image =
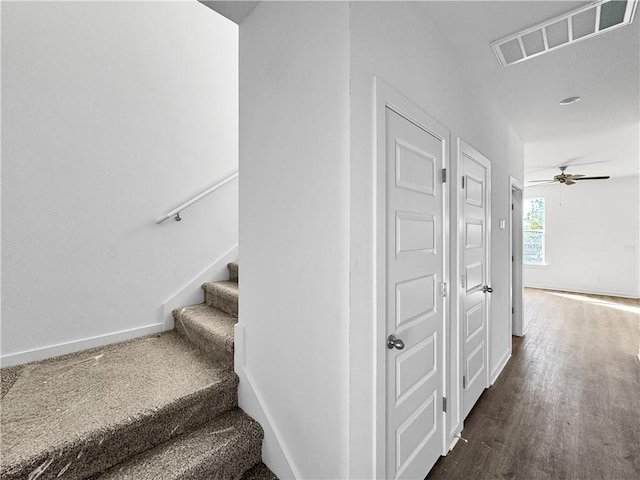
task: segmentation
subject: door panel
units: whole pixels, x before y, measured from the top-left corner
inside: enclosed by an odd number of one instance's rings
[[[442,452],[443,422],[441,407],[443,374],[442,354],[444,303],[439,287],[444,277],[443,240],[443,188],[438,173],[443,166],[445,141],[387,107],[385,114],[386,210],[386,331],[404,342],[404,349],[387,349],[386,358],[386,450],[387,478],[402,479],[423,479]]]
[[[488,249],[490,245],[489,228],[490,161],[467,145],[461,143],[462,152],[460,166],[464,181],[461,206],[462,222],[463,227],[460,256],[462,264],[463,280],[463,287],[460,301],[463,324],[463,415],[465,418],[488,384],[488,310],[487,293],[483,292],[483,287],[488,284],[489,274]]]

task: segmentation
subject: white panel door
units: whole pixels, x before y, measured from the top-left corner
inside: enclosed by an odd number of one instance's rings
[[[491,288],[488,284],[489,275],[490,225],[490,161],[461,140],[459,158],[461,162],[460,168],[462,173],[461,204],[462,223],[461,242],[462,288],[460,302],[463,342],[463,417],[466,417],[488,384],[488,298]]]
[[[443,186],[441,178],[446,140],[443,136],[427,132],[428,125],[420,126],[387,107],[385,114],[386,208],[386,326],[387,341],[386,374],[386,478],[401,479],[423,479],[441,454],[443,447],[442,387],[443,383],[442,347],[443,343],[444,301],[441,289],[444,274],[443,231]],[[437,122],[434,128],[443,129]]]

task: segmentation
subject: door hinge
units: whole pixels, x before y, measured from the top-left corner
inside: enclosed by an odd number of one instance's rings
[[[443,408],[443,412],[447,412],[447,401],[446,397],[443,397],[442,408]]]
[[[516,313],[515,312],[515,310],[513,306],[512,308],[511,311],[512,309],[512,314]]]
[[[512,254],[511,258],[511,261],[514,262],[514,256]]]
[[[442,183],[446,183],[446,179],[447,177],[446,172],[446,168],[443,168],[441,172]]]
[[[447,297],[447,283],[445,282],[441,282],[441,292],[443,297]]]
[[[511,206],[511,209],[514,210],[514,204],[512,202]]]
[[[463,376],[462,382],[463,384],[463,389],[467,388],[466,387],[466,376]]]
[[[466,287],[466,278],[464,274],[462,277],[462,286],[463,288]]]
[[[461,188],[464,189],[465,187],[465,176],[462,176],[462,183]]]

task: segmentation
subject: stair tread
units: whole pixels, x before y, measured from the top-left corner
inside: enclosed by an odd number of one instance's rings
[[[140,338],[25,365],[20,371],[17,378],[2,400],[1,407],[2,424],[1,449],[3,454],[2,469],[3,478],[17,478],[41,465],[57,473],[65,468],[66,461],[73,456],[73,467],[66,466],[72,476],[81,463],[92,461],[107,467],[115,463],[108,458],[90,459],[92,455],[123,455],[128,452],[118,452],[119,442],[128,442],[121,450],[133,449],[151,440],[135,435],[144,435],[152,427],[154,436],[166,438],[183,433],[185,425],[164,425],[168,418],[187,422],[204,417],[208,420],[220,412],[205,412],[188,410],[194,408],[202,410],[204,399],[208,405],[230,404],[231,390],[236,403],[237,378],[234,373],[212,364],[198,349],[174,332]]]
[[[188,339],[203,350],[223,348],[226,352],[233,354],[234,349],[234,327],[238,319],[220,310],[211,307],[206,304],[200,304],[177,309],[173,312],[177,329]]]
[[[162,478],[164,480],[192,478],[236,478],[260,460],[263,433],[260,425],[239,409],[235,409],[220,416],[201,428],[165,443],[128,460],[99,476],[97,480],[141,480]]]

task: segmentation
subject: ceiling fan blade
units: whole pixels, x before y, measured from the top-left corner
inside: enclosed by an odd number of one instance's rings
[[[548,180],[546,181],[541,181],[525,182],[525,186],[540,186],[553,184],[558,183],[552,180]]]
[[[573,185],[576,183],[573,180],[569,179],[568,179],[565,181],[565,185]]]
[[[584,162],[578,163],[573,163],[573,161],[578,160],[582,157],[577,157],[575,158],[567,161],[562,165],[573,167],[581,166],[586,165],[591,165],[605,163],[607,162],[603,160],[601,161]],[[559,168],[560,165],[556,166]]]
[[[592,176],[594,177],[588,177],[576,178],[572,179],[577,181],[580,180],[597,180],[608,179],[611,177],[609,176]]]
[[[579,174],[567,174],[566,177],[568,179],[574,180],[578,179],[582,177],[585,177],[585,175]]]

